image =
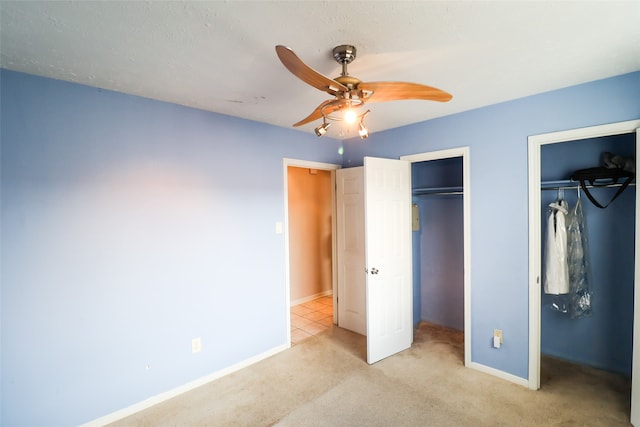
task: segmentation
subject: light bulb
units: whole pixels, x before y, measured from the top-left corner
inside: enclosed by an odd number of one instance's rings
[[[348,123],[353,123],[355,120],[357,116],[355,112],[351,109],[347,109],[347,110],[344,115],[344,120]]]

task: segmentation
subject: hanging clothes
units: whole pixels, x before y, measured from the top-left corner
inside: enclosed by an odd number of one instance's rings
[[[592,295],[590,287],[591,276],[589,250],[586,225],[586,220],[582,208],[582,203],[579,196],[574,208],[571,213],[567,229],[568,242],[567,255],[571,293],[569,306],[570,310],[571,318],[578,318],[591,315],[592,309],[591,303]]]
[[[567,239],[566,216],[569,212],[567,202],[563,200],[559,200],[550,204],[547,225],[547,229],[545,259],[544,290],[546,294],[560,295],[570,293],[570,287],[567,256]]]

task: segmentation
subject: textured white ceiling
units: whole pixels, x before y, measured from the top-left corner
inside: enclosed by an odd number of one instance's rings
[[[305,117],[329,96],[301,82],[284,68],[275,54],[274,46],[281,43],[292,48],[309,66],[330,77],[339,76],[340,66],[330,57],[333,46],[349,43],[358,47],[357,59],[349,66],[349,73],[365,81],[407,81],[435,86],[454,94],[451,102],[401,101],[371,104],[367,124],[372,132],[422,121],[554,89],[640,70],[640,1],[613,2],[555,1],[512,2],[448,1],[218,1],[180,2],[138,1],[0,1],[0,67],[80,83],[286,127]],[[329,135],[336,138],[353,137],[353,131],[331,129]],[[310,132],[317,123],[298,128]]]

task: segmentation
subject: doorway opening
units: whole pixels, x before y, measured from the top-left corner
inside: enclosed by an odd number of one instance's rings
[[[452,335],[464,334],[464,366],[471,366],[470,273],[470,204],[469,147],[459,148],[400,157],[412,164],[413,233],[414,279],[414,322],[416,326],[420,323],[417,333],[424,333],[425,323],[430,329],[446,328]]]
[[[470,247],[470,200],[469,147],[461,147],[447,150],[404,156],[399,159],[403,162],[411,163],[456,158],[460,158],[462,162],[462,183],[461,190],[463,211],[462,215],[463,237],[463,265],[464,349],[464,366],[472,366],[471,359],[471,324]],[[332,267],[333,313],[333,323],[338,325],[338,273],[337,262],[338,258],[336,220],[336,171],[341,166],[288,159],[284,159],[284,171],[285,193],[289,192],[288,175],[288,166],[332,171],[332,187],[333,195],[331,199],[332,207]],[[285,212],[286,282],[287,300],[291,309],[291,279],[290,272],[291,256],[290,251],[288,194],[285,194]],[[411,190],[407,186],[406,199],[409,219],[411,211]],[[287,330],[289,342],[291,342],[291,314],[289,309],[287,313]],[[414,318],[419,318],[420,313],[416,311],[416,306],[411,306],[410,289],[407,301],[409,301],[408,310],[414,309]],[[370,266],[371,274],[376,274],[379,267],[376,263]],[[371,161],[371,166],[384,159],[365,158]],[[411,230],[400,223],[396,225],[404,230]],[[411,329],[411,317],[408,316],[409,329]],[[367,340],[367,353],[369,354],[369,340]],[[387,161],[398,162],[397,160],[386,159]],[[402,170],[411,170],[403,166]],[[414,297],[417,290],[414,285]],[[368,269],[364,269],[365,273],[369,274]],[[411,243],[407,250],[411,251]],[[407,270],[411,275],[411,267]],[[372,177],[376,172],[373,168]],[[373,279],[379,279],[378,274]],[[419,287],[417,291],[419,297]]]
[[[540,354],[545,353],[584,365],[600,367],[613,371],[612,366],[617,366],[631,374],[631,422],[636,425],[640,422],[638,387],[639,376],[632,373],[638,372],[640,353],[637,346],[632,346],[632,341],[639,342],[639,313],[633,301],[639,301],[638,241],[632,230],[638,230],[638,197],[632,191],[628,191],[606,210],[594,209],[586,197],[581,197],[590,241],[588,247],[598,250],[617,235],[623,239],[628,237],[625,266],[621,268],[619,256],[607,263],[615,270],[605,274],[593,272],[592,277],[597,278],[596,274],[600,274],[599,282],[608,281],[608,287],[626,282],[618,298],[608,289],[593,294],[594,313],[590,318],[569,320],[556,313],[549,312],[548,305],[549,296],[543,295],[542,246],[544,208],[552,196],[548,191],[542,191],[554,177],[549,177],[549,164],[562,160],[569,162],[576,158],[581,159],[588,154],[592,146],[604,148],[620,140],[633,152],[638,152],[640,120],[637,120],[533,136],[529,137],[529,333],[529,388],[536,390],[541,387],[541,365],[548,366],[546,355],[544,364]],[[617,214],[629,224],[625,232],[613,229],[622,221],[603,220],[604,216],[616,215],[616,211],[622,208],[626,213]],[[623,324],[606,331],[614,322],[600,317],[611,311],[611,318],[618,322],[624,316]],[[577,192],[564,190],[564,195],[571,204],[577,200]],[[560,155],[559,151],[571,149],[579,145],[579,155]],[[613,273],[618,274],[622,269],[626,271],[624,279],[609,281]],[[626,347],[616,358],[623,357],[624,361],[607,360],[608,356]],[[611,197],[607,189],[598,189],[601,198]],[[563,333],[572,336],[569,348],[565,340],[561,337]],[[608,297],[614,304],[629,303],[613,308],[607,301]],[[596,340],[597,344],[586,344],[577,340]],[[612,338],[618,341],[614,346],[605,343]],[[605,257],[598,255],[596,260],[592,253],[592,261],[600,261]],[[597,162],[601,161],[597,152],[595,158],[588,160]],[[570,353],[582,350],[584,354],[576,355]],[[583,165],[578,168],[597,166],[593,165]],[[595,226],[592,235],[590,222]],[[588,322],[594,326],[585,329]],[[612,246],[617,247],[620,242],[615,242]],[[597,312],[596,302],[601,304]],[[556,345],[564,342],[564,348]],[[578,331],[582,327],[587,333]],[[598,271],[604,266],[597,266]]]
[[[285,227],[287,326],[288,341],[291,346],[304,339],[322,332],[331,327],[336,321],[334,310],[335,266],[335,172],[340,166],[336,165],[289,159],[284,159]]]

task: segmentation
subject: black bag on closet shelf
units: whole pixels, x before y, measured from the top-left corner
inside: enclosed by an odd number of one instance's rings
[[[636,173],[620,168],[594,167],[575,171],[569,178],[574,181],[579,181],[582,189],[592,203],[599,208],[603,209],[610,205],[627,187],[634,179]],[[618,184],[621,179],[625,179],[618,188],[617,192],[613,196],[611,200],[604,206],[595,199],[590,192],[587,185],[594,187],[605,187],[612,184]]]

